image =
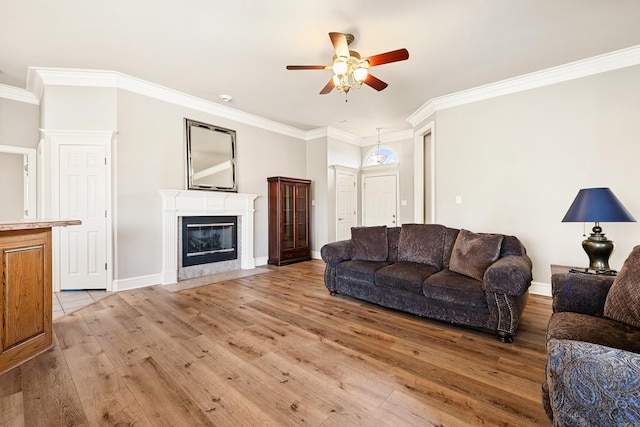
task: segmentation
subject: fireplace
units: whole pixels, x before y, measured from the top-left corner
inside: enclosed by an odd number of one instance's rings
[[[259,196],[255,194],[247,194],[209,191],[169,190],[159,190],[162,200],[162,268],[160,283],[165,284],[172,284],[182,280],[233,270],[255,268],[254,247],[254,200]],[[209,218],[223,216],[235,216],[237,220],[237,259],[230,261],[225,261],[186,267],[182,267],[182,257],[181,218],[191,216],[203,216]]]
[[[186,216],[181,218],[182,254],[182,267],[225,261],[238,259],[237,216]]]

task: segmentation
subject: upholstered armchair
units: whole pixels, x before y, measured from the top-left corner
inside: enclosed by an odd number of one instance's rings
[[[552,276],[553,314],[548,324],[546,349],[547,357],[546,381],[543,386],[543,405],[554,426],[640,426],[640,246],[636,246],[628,258],[616,278],[578,273],[558,274]]]

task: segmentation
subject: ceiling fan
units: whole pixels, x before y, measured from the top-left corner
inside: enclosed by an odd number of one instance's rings
[[[332,32],[329,35],[335,51],[331,65],[287,65],[286,70],[332,70],[334,75],[320,92],[320,94],[329,94],[335,86],[339,92],[347,93],[353,88],[360,88],[363,83],[379,91],[385,89],[388,84],[369,73],[369,69],[375,66],[409,59],[409,52],[404,48],[364,58],[357,52],[349,49],[349,45],[354,41],[354,35]]]

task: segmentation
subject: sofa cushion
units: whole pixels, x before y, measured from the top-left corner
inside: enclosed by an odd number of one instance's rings
[[[351,242],[352,260],[369,261],[387,261],[388,253],[387,226],[371,226],[369,227],[351,227]]]
[[[386,261],[344,261],[336,265],[336,278],[346,278],[362,282],[369,282],[373,284],[375,280],[375,273],[377,270],[391,264]]]
[[[375,284],[378,286],[384,286],[402,290],[422,296],[422,284],[425,279],[438,271],[438,268],[430,265],[405,261],[401,261],[382,268],[375,272]]]
[[[423,294],[428,298],[450,303],[472,307],[487,307],[487,297],[485,291],[483,290],[481,281],[449,270],[443,270],[428,277],[424,282],[422,288]]]
[[[503,236],[496,234],[481,234],[475,233],[462,229],[458,234],[453,249],[449,265],[449,269],[454,272],[462,274],[481,281],[487,268],[499,257]]]
[[[394,262],[398,261],[398,248],[401,230],[401,227],[387,227],[388,253],[388,260]]]
[[[460,230],[458,229],[446,227],[445,232],[445,239],[443,251],[443,268],[448,269],[449,267],[450,260],[454,245],[458,234]]]
[[[604,312],[605,316],[634,326],[640,328],[640,246],[636,246],[629,255],[615,279],[610,289],[605,302]]]
[[[401,230],[398,251],[398,257],[400,261],[406,261],[427,264],[441,269],[443,264],[443,252],[445,232],[445,226],[434,224],[403,224]]]

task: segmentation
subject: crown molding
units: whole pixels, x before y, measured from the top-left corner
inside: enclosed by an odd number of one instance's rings
[[[306,132],[305,139],[308,141],[320,138],[328,138],[330,137],[338,140],[344,142],[358,146],[362,146],[361,145],[362,138],[358,136],[345,131],[340,130],[329,126],[325,127],[317,128]]]
[[[640,45],[627,48],[539,71],[481,86],[471,89],[431,99],[424,104],[405,120],[414,127],[434,113],[439,110],[524,91],[606,72],[640,64]]]
[[[55,68],[29,67],[28,82],[28,87],[38,99],[42,96],[44,86],[76,86],[117,88],[184,107],[210,114],[295,138],[306,140],[306,132],[296,128],[206,100],[118,72],[106,70],[67,69]]]
[[[3,98],[21,102],[39,105],[39,99],[35,97],[31,91],[24,89],[17,88],[9,85],[0,84],[0,98]]]
[[[361,137],[329,126],[321,128],[314,129],[307,132],[306,137],[307,141],[322,138],[330,137],[340,141],[361,147],[362,147],[377,143],[377,136],[365,137]],[[389,142],[412,139],[414,135],[413,132],[413,128],[401,131],[388,133],[381,137],[381,142]]]
[[[358,146],[362,146],[362,138],[358,136],[342,130],[331,127],[327,127],[327,137],[333,138],[343,142]]]

